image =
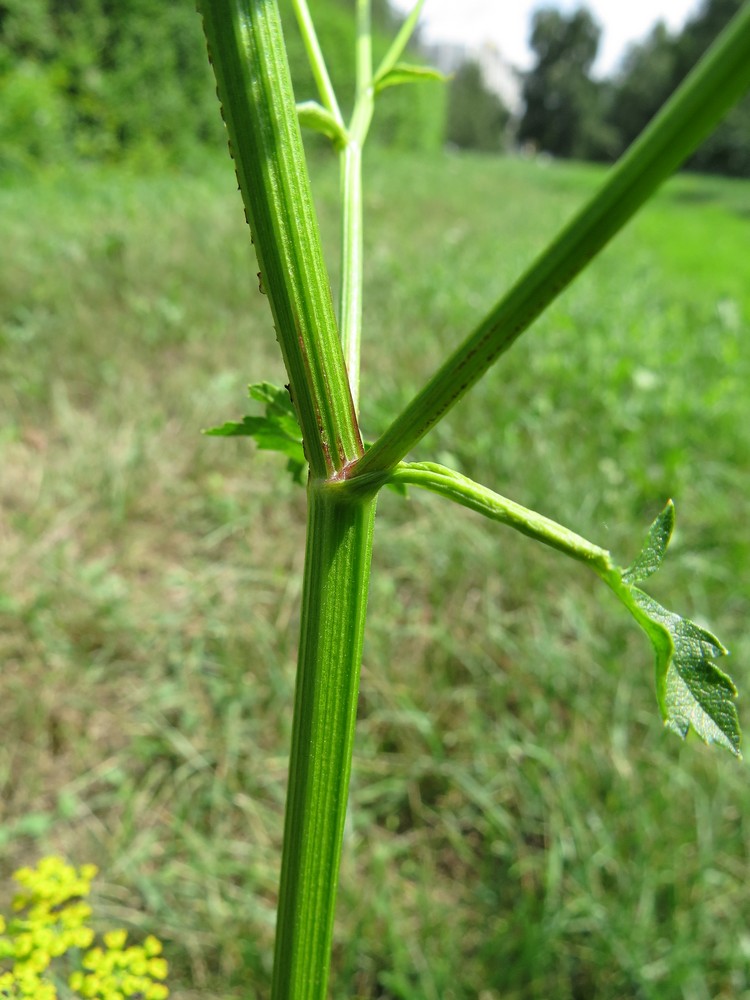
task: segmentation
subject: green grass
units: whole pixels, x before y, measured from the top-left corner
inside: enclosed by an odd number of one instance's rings
[[[304,524],[302,491],[285,481],[283,461],[238,442],[204,438],[199,430],[243,413],[246,382],[284,379],[230,167],[219,161],[191,174],[142,176],[94,170],[17,182],[0,192],[0,414],[0,877],[52,850],[102,866],[96,910],[103,924],[157,932],[169,945],[175,997],[264,997],[268,993],[289,736]],[[745,764],[663,732],[656,710],[649,645],[595,580],[560,556],[414,490],[407,502],[387,493],[381,499],[331,996],[389,1000],[749,1000],[750,936],[746,923],[750,813]],[[655,597],[715,630],[733,651],[729,668],[743,692],[750,690],[749,330],[750,326],[749,185],[684,176],[674,180],[414,454],[442,461],[609,547],[623,564],[637,552],[645,528],[670,495],[677,504],[678,530]],[[371,438],[585,197],[601,175],[595,168],[464,156],[424,160],[374,154],[367,160],[367,290],[362,390],[364,427]],[[336,170],[317,163],[314,176],[328,246],[336,245]]]

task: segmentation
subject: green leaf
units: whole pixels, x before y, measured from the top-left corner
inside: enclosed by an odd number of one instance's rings
[[[409,14],[403,22],[400,29],[375,73],[373,81],[376,85],[378,80],[388,74],[395,66],[408,44],[416,28],[418,19],[424,4],[424,0],[417,0]]]
[[[397,63],[386,73],[375,78],[374,83],[375,92],[378,93],[388,87],[410,83],[417,83],[433,81],[446,82],[448,78],[435,68],[413,64]]]
[[[721,745],[739,758],[741,736],[738,717],[734,702],[737,692],[731,679],[713,661],[727,654],[727,650],[715,635],[686,618],[666,609],[633,584],[651,576],[661,566],[674,526],[674,505],[670,501],[652,524],[641,552],[628,569],[623,571],[613,566],[602,575],[648,636],[654,648],[657,698],[666,727],[684,739],[691,727],[705,743]]]
[[[224,437],[239,436],[254,436],[259,432],[260,428],[266,424],[266,419],[262,417],[245,416],[241,422],[226,422],[222,425],[207,429],[202,432],[207,436],[220,436]]]
[[[275,420],[282,426],[290,436],[301,440],[301,430],[291,398],[288,387],[279,387],[267,382],[263,382],[248,385],[248,394],[251,399],[266,405],[266,416]]]
[[[248,386],[249,398],[265,405],[265,416],[247,415],[238,422],[227,422],[222,425],[203,431],[205,435],[226,437],[245,436],[254,438],[259,449],[281,452],[288,457],[287,468],[297,483],[304,484],[304,473],[307,466],[300,427],[288,391],[265,381]]]
[[[690,726],[706,744],[716,743],[740,758],[741,736],[736,708],[734,702],[737,692],[732,680],[713,661],[726,654],[727,650],[716,636],[691,621],[667,610],[638,588],[629,587],[630,610],[651,640],[656,656],[657,690],[665,726],[684,739]]]
[[[659,568],[662,562],[674,528],[675,519],[674,504],[670,500],[651,525],[644,545],[640,553],[629,567],[623,571],[622,578],[624,583],[629,584],[641,582],[654,574]]]
[[[305,101],[297,104],[297,112],[300,125],[318,132],[330,138],[337,147],[342,147],[346,145],[347,138],[345,130],[333,114],[316,101]]]

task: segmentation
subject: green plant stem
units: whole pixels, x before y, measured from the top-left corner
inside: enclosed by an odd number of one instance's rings
[[[440,420],[638,210],[659,185],[688,157],[750,85],[750,4],[745,5],[670,100],[612,171],[598,193],[592,198],[427,383],[357,464],[346,472],[350,477],[391,470]]]
[[[403,53],[413,34],[425,0],[417,0],[409,14],[404,20],[397,34],[374,74],[375,83],[392,70]]]
[[[388,477],[388,482],[422,487],[514,529],[587,565],[603,580],[648,636],[655,653],[655,676],[657,700],[666,726],[684,739],[691,727],[707,744],[716,743],[740,758],[741,733],[734,699],[738,693],[731,679],[714,661],[728,653],[720,640],[706,629],[663,607],[636,586],[657,571],[664,557],[674,526],[674,506],[670,500],[652,524],[640,553],[626,570],[613,563],[609,552],[559,524],[502,496],[448,468],[430,463],[400,463]],[[331,483],[327,488],[335,495],[364,496],[371,487],[360,479]]]
[[[356,55],[356,92],[357,98],[366,92],[372,81],[372,51],[371,28],[371,0],[357,0],[357,32]]]
[[[350,136],[340,154],[341,188],[341,279],[339,312],[342,344],[354,408],[358,413],[361,355],[361,334],[363,310],[363,208],[362,185],[362,149],[360,143]]]
[[[400,463],[390,474],[389,481],[423,488],[506,525],[591,567],[600,575],[605,576],[613,569],[609,552],[560,524],[503,496],[444,466],[426,463]],[[353,485],[357,480],[350,480],[345,486]]]
[[[264,289],[268,295],[313,478],[336,474],[363,452],[340,341],[313,202],[276,0],[202,0],[203,21],[246,213],[253,234]]]
[[[325,1000],[336,895],[351,764],[376,501],[344,502],[315,482],[309,487],[308,526],[300,643],[276,941],[272,1000]]]
[[[322,104],[333,116],[342,128],[344,122],[316,33],[306,0],[293,0],[293,8],[306,50],[309,62]]]
[[[335,901],[352,751],[375,508],[374,498],[343,502],[323,489],[326,479],[335,480],[362,448],[318,233],[276,0],[203,0],[204,24],[240,185],[291,386],[311,472],[308,485],[308,525],[299,653],[272,994],[273,1000],[323,1000],[326,994]],[[336,121],[337,105],[320,57],[317,78],[328,113]],[[320,48],[307,45],[315,60]]]
[[[372,118],[374,106],[372,80],[371,0],[357,0],[356,92],[354,108],[345,146],[340,150],[341,192],[341,281],[339,314],[342,343],[355,411],[359,411],[360,351],[363,310],[363,207],[362,184],[362,150]]]

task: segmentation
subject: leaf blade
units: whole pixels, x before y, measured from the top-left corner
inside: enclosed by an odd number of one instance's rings
[[[296,104],[299,123],[303,127],[308,128],[325,136],[331,140],[338,149],[346,145],[347,138],[345,129],[332,113],[316,101],[307,101]]]
[[[397,63],[386,73],[376,79],[374,85],[376,94],[389,87],[406,84],[429,82],[447,82],[448,77],[435,68],[413,64]]]
[[[627,569],[622,572],[623,582],[630,584],[641,582],[654,574],[659,568],[663,560],[674,529],[675,519],[674,504],[670,499],[664,508],[652,523],[643,546],[639,554]]]
[[[373,82],[377,85],[378,80],[387,74],[397,63],[407,46],[416,28],[417,22],[425,0],[418,0],[402,24],[401,27],[375,73]]]
[[[720,745],[741,759],[741,732],[735,702],[737,691],[733,681],[715,662],[728,652],[719,639],[706,629],[688,619],[666,609],[637,587],[624,583],[621,575],[618,585],[610,584],[651,641],[655,656],[657,698],[664,723],[668,729],[684,739],[691,728],[704,743]]]
[[[287,390],[266,382],[252,384],[247,388],[250,398],[265,405],[265,416],[247,415],[240,421],[229,421],[219,426],[203,430],[204,435],[220,437],[252,437],[259,449],[279,452],[287,457],[287,468],[296,482],[302,484],[307,463],[301,431],[292,402]]]

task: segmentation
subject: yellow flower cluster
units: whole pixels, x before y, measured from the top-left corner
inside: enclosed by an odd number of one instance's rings
[[[54,982],[45,976],[54,960],[71,952],[78,957],[78,968],[70,973],[67,984],[80,997],[95,1000],[164,1000],[170,993],[163,981],[167,975],[167,963],[161,956],[162,944],[152,935],[141,946],[127,946],[127,932],[123,930],[111,931],[103,936],[104,947],[91,947],[95,932],[86,924],[92,912],[86,900],[97,870],[94,865],[86,865],[77,870],[57,857],[43,858],[36,868],[22,868],[12,876],[22,886],[12,903],[14,915],[8,922],[0,914],[0,1000],[57,1000],[58,994]]]
[[[167,976],[167,963],[160,955],[162,944],[153,936],[148,937],[142,946],[125,947],[127,934],[123,929],[104,934],[105,949],[98,947],[87,952],[83,957],[83,969],[73,973],[69,980],[70,987],[82,997],[100,1000],[125,1000],[136,997],[146,1000],[166,1000],[169,994],[167,987],[161,982]]]

